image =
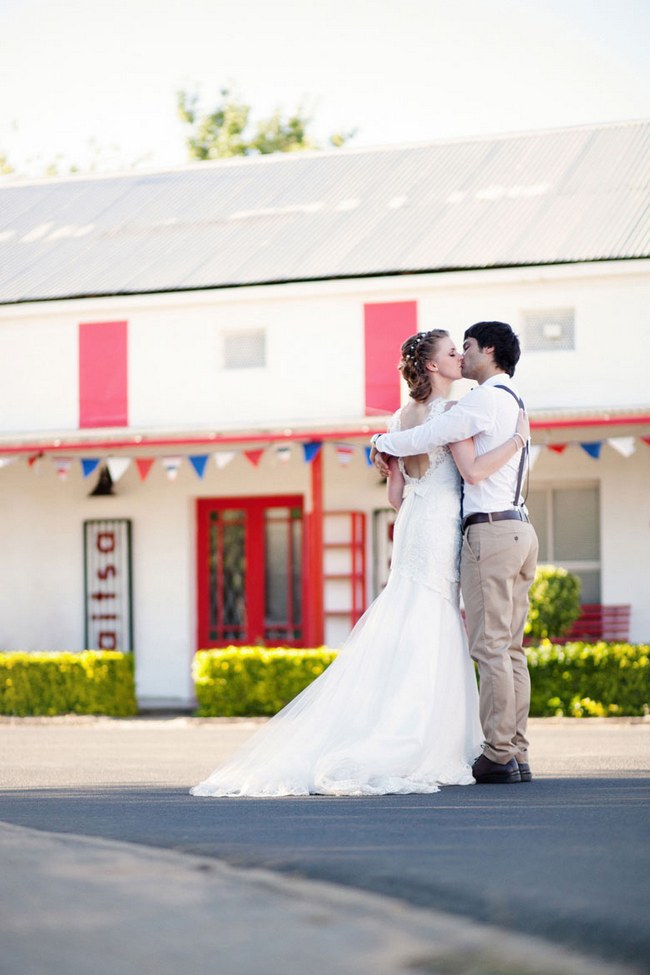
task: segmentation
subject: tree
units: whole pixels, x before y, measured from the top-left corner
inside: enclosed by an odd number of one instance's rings
[[[271,117],[252,124],[251,119],[251,106],[242,101],[238,94],[225,87],[220,93],[221,99],[212,112],[202,112],[199,107],[198,93],[181,90],[177,93],[177,106],[180,119],[190,127],[187,144],[189,159],[202,160],[282,152],[287,152],[319,148],[319,144],[308,132],[312,119],[300,105],[285,118],[279,108]],[[340,147],[355,135],[355,130],[332,134],[328,140],[329,146]]]

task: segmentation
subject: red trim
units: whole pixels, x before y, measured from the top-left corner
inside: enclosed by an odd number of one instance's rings
[[[321,646],[324,640],[324,622],[323,599],[324,580],[323,572],[323,454],[319,449],[310,464],[311,476],[311,493],[312,509],[306,520],[307,522],[305,535],[308,540],[307,557],[305,561],[305,611],[308,612],[309,623],[306,633],[308,646]]]
[[[127,321],[119,322],[79,323],[79,428],[128,426],[127,351]]]
[[[364,304],[365,376],[365,411],[367,415],[394,413],[400,407],[400,389],[399,374],[397,370],[400,346],[406,339],[417,331],[417,301],[374,303]]]
[[[368,440],[372,434],[385,432],[385,426],[378,426],[371,421],[367,428],[283,433],[264,433],[237,435],[220,435],[200,437],[148,438],[138,435],[119,440],[94,441],[87,439],[80,441],[45,444],[39,443],[0,446],[0,456],[15,454],[63,453],[96,450],[103,451],[126,450],[136,451],[154,447],[209,446],[216,448],[226,445],[253,443],[269,445],[276,443],[305,442],[316,440],[331,441]],[[531,421],[531,428],[541,430],[588,427],[639,426],[650,424],[650,414],[644,415],[614,417],[606,419],[587,418],[583,419],[547,421]]]

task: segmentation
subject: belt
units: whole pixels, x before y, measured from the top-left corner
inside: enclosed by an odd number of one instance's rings
[[[506,520],[517,520],[525,522],[529,522],[529,518],[523,510],[509,509],[509,510],[487,513],[480,512],[467,516],[463,522],[463,532],[470,526],[474,524],[485,523]]]

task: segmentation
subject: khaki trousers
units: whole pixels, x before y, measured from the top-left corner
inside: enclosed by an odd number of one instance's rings
[[[530,697],[530,679],[523,645],[523,633],[528,611],[528,592],[534,577],[538,551],[538,540],[532,524],[513,520],[471,525],[464,534],[461,559],[461,586],[465,608],[470,654],[478,665],[480,684],[480,717],[484,738],[483,752],[492,762],[505,763],[514,757],[520,762],[527,762],[528,740],[526,736]]]

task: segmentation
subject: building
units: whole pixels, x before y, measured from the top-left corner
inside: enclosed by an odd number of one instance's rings
[[[0,645],[4,649],[78,650],[90,645],[134,649],[139,697],[143,704],[187,704],[192,698],[190,663],[196,648],[236,643],[337,646],[386,578],[392,525],[382,482],[367,461],[366,444],[403,397],[396,368],[401,340],[421,328],[446,327],[460,344],[464,328],[476,320],[508,320],[522,337],[523,356],[515,379],[532,415],[534,452],[529,501],[545,559],[568,566],[582,577],[584,603],[630,606],[629,638],[650,640],[650,404],[646,367],[650,321],[648,166],[650,123],[641,121],[376,149],[351,149],[201,163],[174,171],[3,183],[0,194]]]

